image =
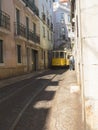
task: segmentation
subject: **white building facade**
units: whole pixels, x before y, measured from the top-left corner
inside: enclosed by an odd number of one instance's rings
[[[51,62],[50,58],[51,60],[51,52],[53,48],[53,1],[51,0],[39,0],[39,16],[41,20],[40,21],[40,42],[42,55],[41,64],[41,68],[44,69],[50,67],[51,63],[50,60]]]
[[[53,10],[54,22],[53,20],[54,28],[54,49],[57,49],[61,47],[62,49],[62,46],[69,49],[71,47],[70,40],[71,35],[72,31],[70,17],[70,2],[63,2],[63,3],[58,0],[54,0],[56,1],[53,3]]]
[[[97,4],[98,6],[98,1],[96,0],[92,1],[86,0],[72,0],[76,4],[74,5],[75,9],[75,16],[76,22],[75,20],[76,42],[75,48],[76,60],[76,67],[78,79],[81,88],[82,102],[83,121],[84,123],[84,130],[98,130],[98,90],[98,84],[97,80],[98,74],[98,37],[97,33],[98,19],[98,9]]]

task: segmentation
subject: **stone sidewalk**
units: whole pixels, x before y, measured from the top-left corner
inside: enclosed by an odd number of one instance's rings
[[[81,105],[80,88],[77,84],[76,78],[76,74],[75,71],[71,71],[69,70],[65,73],[64,73],[63,77],[66,77],[62,80],[64,81],[60,81],[59,88],[56,93],[53,103],[53,107],[54,106],[51,110],[49,125],[49,130],[83,130],[82,116]]]
[[[22,80],[28,79],[39,74],[44,72],[44,70],[40,71],[35,71],[35,72],[22,75],[9,78],[8,79],[0,80],[0,88],[5,87],[3,86],[9,85]],[[47,71],[46,69],[45,71]]]

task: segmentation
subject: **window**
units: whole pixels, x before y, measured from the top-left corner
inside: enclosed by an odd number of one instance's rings
[[[61,23],[63,24],[64,23],[64,19],[61,19]]]
[[[48,39],[49,40],[50,40],[49,37],[49,31],[47,31]]]
[[[29,19],[30,18],[26,17],[26,38],[29,39]]]
[[[64,13],[61,13],[61,19],[64,19]]]
[[[43,60],[43,50],[41,50],[41,57]]]
[[[16,8],[16,23],[19,24],[20,22],[20,13],[19,9]]]
[[[65,34],[65,28],[63,26],[61,29],[61,34]]]
[[[0,10],[1,8],[1,0],[0,1]]]
[[[67,39],[66,38],[64,34],[62,35],[61,36],[62,41],[63,40]]]
[[[64,58],[64,52],[60,52],[60,58]]]
[[[70,22],[70,15],[68,15],[68,22]]]
[[[3,42],[4,41],[0,40],[0,63],[3,63]]]
[[[36,25],[37,24],[33,23],[33,31],[35,35],[36,33]]]
[[[21,46],[19,45],[17,45],[17,62],[20,63],[21,63]]]
[[[50,9],[51,7],[51,0],[49,1],[50,5]]]
[[[45,27],[43,27],[43,37],[45,37]]]
[[[59,58],[59,52],[55,52],[55,58]]]
[[[16,8],[16,20],[17,29],[16,32],[17,30],[17,34],[20,34],[20,13],[19,9]]]

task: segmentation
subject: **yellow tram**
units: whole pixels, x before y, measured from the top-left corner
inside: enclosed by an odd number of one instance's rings
[[[53,51],[52,52],[52,68],[55,67],[64,67],[68,68],[69,66],[69,59],[70,55],[67,51],[63,50],[55,50]]]

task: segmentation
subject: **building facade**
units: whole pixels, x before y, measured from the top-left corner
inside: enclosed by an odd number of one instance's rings
[[[0,0],[0,79],[1,79],[13,76],[18,75],[25,73],[27,73],[38,70],[42,68],[41,63],[41,59],[43,59],[42,54],[42,50],[43,46],[41,41],[40,40],[41,38],[40,25],[41,27],[40,22],[41,22],[39,9],[39,1],[37,0],[10,0],[6,5],[6,0]],[[46,50],[48,50],[51,48],[48,43],[46,43],[47,46]],[[52,42],[51,45],[52,47]]]
[[[84,130],[97,130],[98,128],[98,93],[97,95],[98,85],[97,79],[98,75],[98,46],[97,42],[98,40],[97,29],[98,21],[97,23],[98,17],[97,13],[98,11],[98,7],[97,9],[98,1],[96,0],[92,1],[86,0],[71,0],[74,10],[73,10],[75,14],[74,16],[75,20],[75,26],[76,38],[75,36],[76,41],[75,48],[76,64],[77,78],[81,88],[82,104],[83,121],[84,125]]]
[[[55,0],[54,4],[53,2],[53,10],[54,22],[53,20],[54,28],[54,49],[63,48],[65,48],[70,49],[71,47],[71,42],[70,40],[72,32],[70,17],[70,2],[66,1],[68,2],[62,2],[58,0]]]
[[[41,67],[42,69],[50,67],[51,63],[50,60],[51,62],[50,58],[51,60],[51,51],[53,48],[53,1],[51,0],[43,0],[41,1],[39,0],[39,9],[40,11],[39,16],[41,20],[40,21],[40,41],[42,56],[41,63]]]

